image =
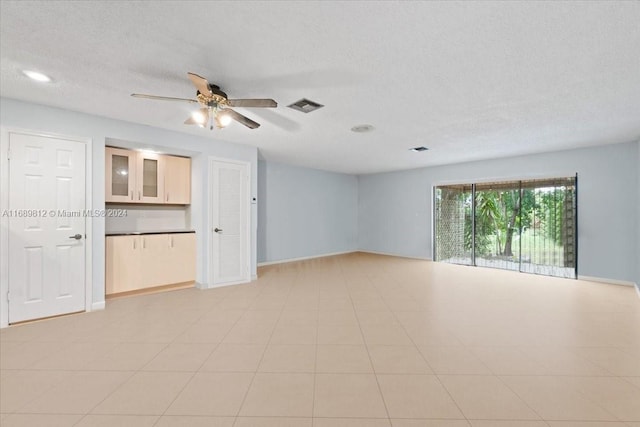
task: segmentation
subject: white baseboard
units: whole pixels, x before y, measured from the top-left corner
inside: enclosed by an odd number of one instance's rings
[[[326,257],[340,255],[348,254],[358,252],[358,250],[354,250],[350,251],[338,252],[311,256],[286,259],[274,261],[262,262],[257,264],[258,267],[286,263],[300,261],[313,259]]]
[[[637,296],[640,298],[640,283],[636,283],[629,281],[625,281],[613,279],[610,279],[595,277],[578,275],[578,279],[581,280],[599,283],[618,285],[625,286],[632,286],[636,291]]]
[[[257,280],[258,278],[257,274],[251,276],[251,281]]]
[[[244,280],[232,282],[228,282],[220,284],[215,285],[209,284],[205,284],[197,283],[196,281],[196,288],[203,290],[219,288],[223,287],[236,285],[250,283],[252,279],[248,279],[250,280]]]
[[[433,261],[433,259],[425,257],[419,257],[403,255],[391,253],[375,251],[360,249],[357,252],[367,253],[379,255],[390,256],[402,258],[421,260],[428,261]]]
[[[96,302],[92,303],[90,311],[104,310],[106,306],[105,300],[100,302]]]
[[[633,282],[629,281],[625,281],[613,279],[604,278],[588,276],[578,275],[578,280],[582,280],[587,281],[601,283],[618,285],[627,286],[631,286],[636,287],[637,285]]]

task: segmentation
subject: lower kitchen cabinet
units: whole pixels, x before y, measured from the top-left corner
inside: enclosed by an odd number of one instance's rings
[[[154,234],[107,236],[106,241],[106,295],[122,293],[155,287],[194,281],[196,270],[196,244],[195,233],[172,233],[170,234]]]
[[[106,241],[105,292],[107,295],[117,293],[125,292],[136,289],[141,288],[141,249],[140,236],[107,236]]]

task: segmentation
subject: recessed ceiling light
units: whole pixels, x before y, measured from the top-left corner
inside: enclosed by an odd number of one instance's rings
[[[428,149],[427,147],[421,146],[419,147],[415,147],[410,149],[410,151],[419,152],[427,151]]]
[[[361,133],[371,132],[374,128],[372,125],[368,124],[364,124],[360,125],[357,125],[352,127],[351,130],[352,132]]]
[[[28,70],[24,70],[21,72],[31,79],[40,82],[51,82],[51,78],[48,76],[42,73],[36,71]]]

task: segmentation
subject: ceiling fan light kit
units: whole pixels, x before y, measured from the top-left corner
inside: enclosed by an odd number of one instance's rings
[[[196,125],[203,127],[208,123],[211,130],[215,127],[220,129],[226,127],[230,122],[234,120],[251,129],[259,128],[260,124],[241,114],[229,107],[254,108],[273,108],[277,107],[277,102],[272,99],[229,99],[226,93],[221,90],[219,86],[210,83],[204,78],[196,74],[188,72],[188,77],[196,88],[196,99],[177,98],[133,93],[131,96],[141,98],[161,100],[187,102],[200,104],[201,108],[193,113],[184,123],[188,125]]]

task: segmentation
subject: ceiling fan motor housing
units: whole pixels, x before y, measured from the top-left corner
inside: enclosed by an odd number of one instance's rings
[[[226,93],[221,90],[219,86],[210,84],[208,86],[212,94],[203,94],[197,89],[197,98],[204,104],[211,107],[217,107],[218,105],[225,106],[227,103],[228,97]]]

